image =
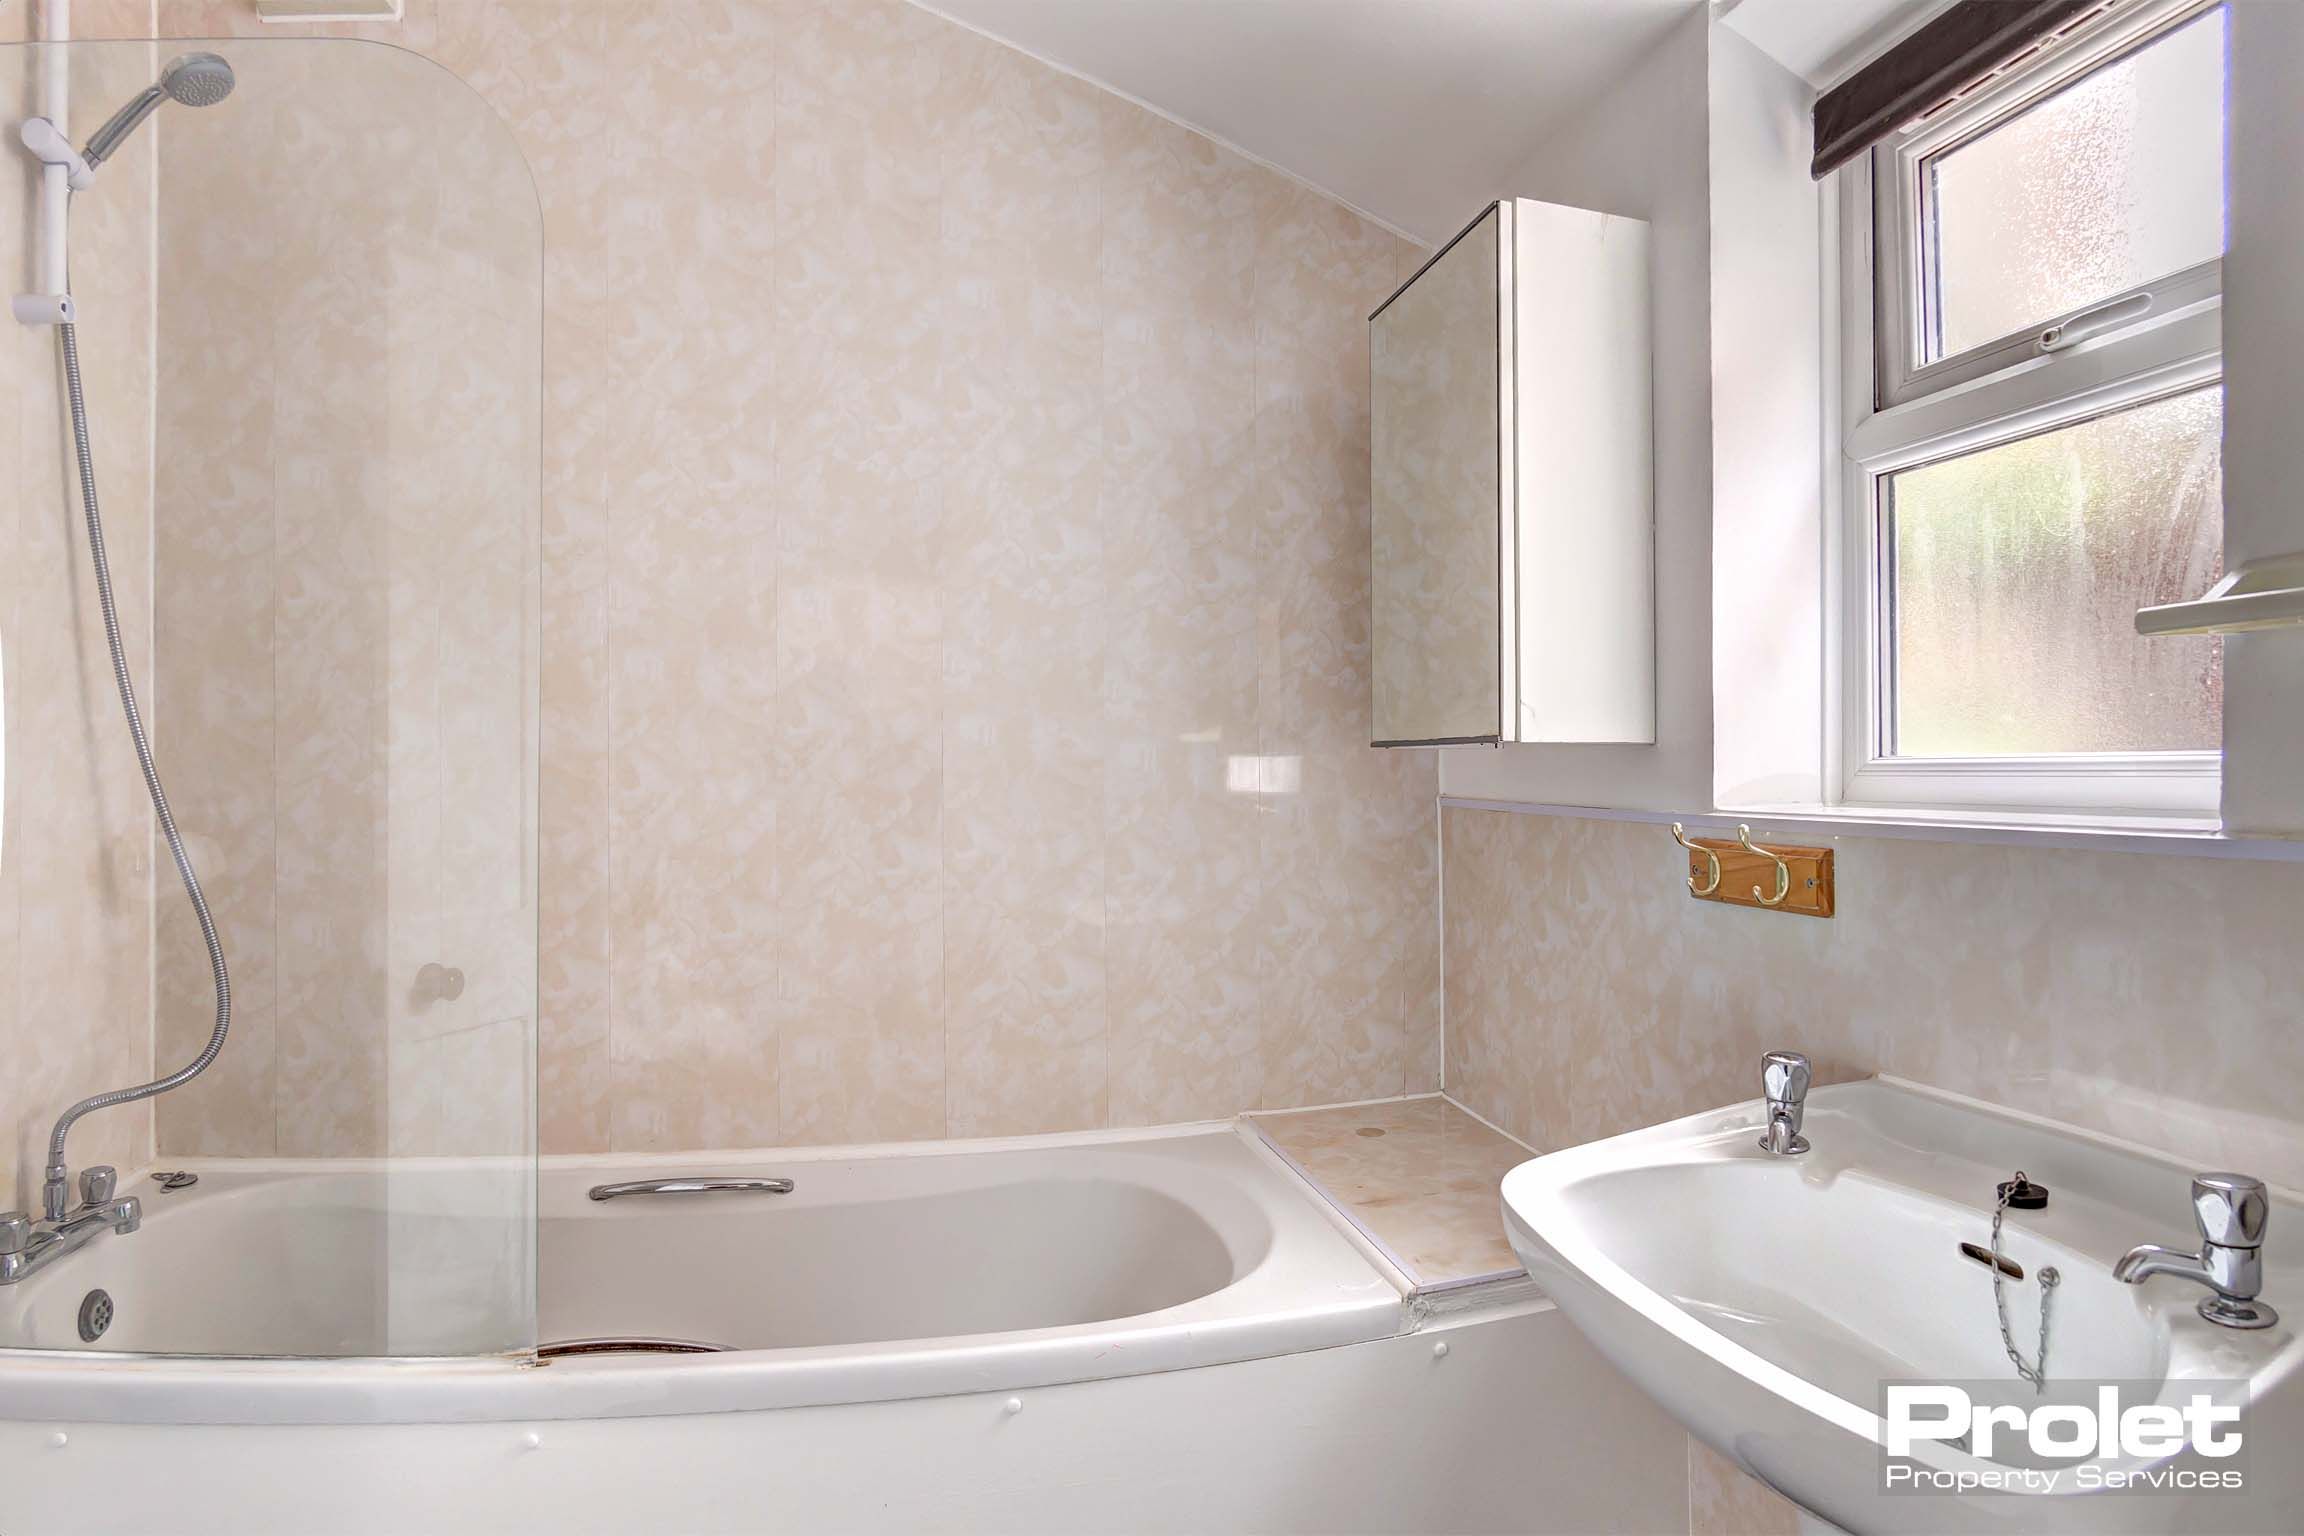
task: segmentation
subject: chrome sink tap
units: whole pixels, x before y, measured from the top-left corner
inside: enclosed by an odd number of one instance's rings
[[[2235,1329],[2262,1329],[2278,1322],[2276,1310],[2257,1300],[2262,1278],[2261,1252],[2269,1201],[2262,1180],[2236,1173],[2202,1173],[2191,1181],[2191,1201],[2202,1245],[2198,1253],[2188,1253],[2154,1244],[2141,1244],[2129,1250],[2112,1266],[2115,1279],[2135,1285],[2157,1275],[2173,1275],[2207,1286],[2215,1293],[2199,1302],[2197,1310],[2208,1322]]]
[[[1768,1125],[1759,1145],[1773,1155],[1788,1156],[1806,1153],[1811,1143],[1801,1134],[1805,1096],[1813,1077],[1808,1059],[1802,1053],[1772,1050],[1763,1057],[1762,1078]]]
[[[107,1165],[83,1169],[78,1180],[81,1203],[53,1219],[37,1219],[21,1211],[0,1213],[0,1285],[14,1284],[80,1247],[106,1229],[124,1236],[137,1230],[141,1222],[141,1202],[136,1196],[116,1197],[117,1172]]]

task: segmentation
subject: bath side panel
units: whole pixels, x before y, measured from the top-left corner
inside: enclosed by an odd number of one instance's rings
[[[1539,1303],[1376,1342],[1220,1366],[1035,1390],[767,1412],[465,1425],[178,1428],[0,1422],[0,1476],[13,1491],[12,1528],[78,1533],[168,1530],[179,1536],[353,1536],[357,1533],[656,1532],[1341,1532],[1397,1530],[1640,1533],[1686,1529],[1686,1435],[1593,1353],[1559,1312]],[[105,1498],[86,1500],[74,1471],[133,1467],[136,1477],[104,1476]]]

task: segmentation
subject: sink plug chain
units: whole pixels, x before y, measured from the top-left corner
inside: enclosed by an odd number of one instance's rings
[[[2000,1185],[1991,1228],[1992,1285],[1999,1328],[2005,1351],[2020,1377],[2034,1385],[2036,1392],[2044,1392],[2052,1294],[2061,1277],[2055,1266],[2043,1266],[2037,1274],[2041,1289],[2038,1349],[2034,1362],[2028,1363],[2014,1341],[2005,1294],[2005,1272],[2008,1267],[2000,1254],[2003,1219],[2013,1194],[2030,1186],[2024,1171],[2018,1170],[2011,1182]]]

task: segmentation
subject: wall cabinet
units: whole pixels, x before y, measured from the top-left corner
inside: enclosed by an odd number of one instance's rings
[[[1655,638],[1648,225],[1638,220],[1515,198],[1492,204],[1372,315],[1372,707],[1375,744],[1648,743],[1655,739]]]

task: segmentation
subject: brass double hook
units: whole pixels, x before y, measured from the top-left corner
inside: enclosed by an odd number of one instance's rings
[[[1775,890],[1772,896],[1764,893],[1759,885],[1753,885],[1751,895],[1763,906],[1773,908],[1782,905],[1791,893],[1791,875],[1788,864],[1781,855],[1753,843],[1748,825],[1739,824],[1736,830],[1737,841],[1746,851],[1770,860],[1775,865]],[[1712,895],[1719,889],[1723,876],[1721,861],[1714,850],[1689,839],[1682,823],[1671,824],[1671,832],[1676,842],[1685,849],[1703,855],[1708,865],[1707,878],[1701,880],[1693,873],[1686,880],[1691,894],[1700,897]]]

